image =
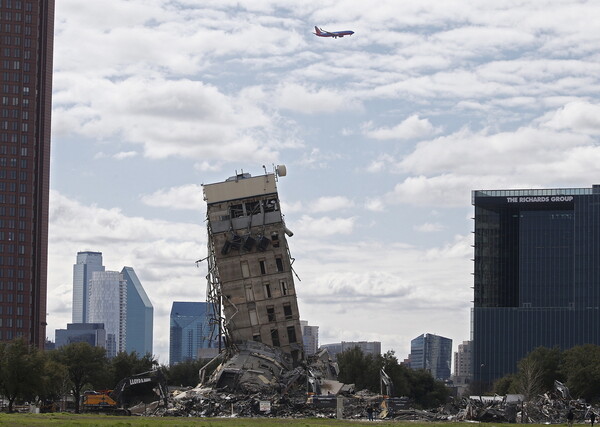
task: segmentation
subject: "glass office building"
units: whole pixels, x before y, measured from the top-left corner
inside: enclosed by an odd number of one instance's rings
[[[211,311],[211,304],[204,302],[173,302],[170,317],[170,340],[169,363],[171,365],[188,360],[195,360],[199,358],[199,349],[218,348],[218,335],[214,325],[210,324],[210,319],[215,317]]]
[[[452,340],[444,337],[432,334],[423,334],[411,340],[410,369],[423,369],[429,371],[435,379],[444,380],[449,379],[451,374]]]
[[[588,188],[472,191],[472,202],[475,208],[474,251],[474,305],[472,314],[473,374],[476,380],[489,384],[506,374],[516,372],[518,361],[538,346],[566,348],[588,343],[600,345],[600,223],[600,185]]]
[[[133,268],[129,267],[124,267],[121,272],[123,279],[127,282],[126,325],[126,346],[125,351],[130,354],[133,350],[141,356],[148,354],[153,355],[153,306],[144,289]]]
[[[88,287],[89,281],[92,277],[93,272],[98,271],[105,271],[103,264],[101,252],[94,252],[86,251],[77,253],[76,262],[73,267],[72,323],[88,323]]]

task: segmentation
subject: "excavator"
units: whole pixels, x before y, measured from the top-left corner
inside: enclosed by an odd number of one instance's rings
[[[148,403],[160,400],[166,407],[167,401],[167,389],[166,380],[161,370],[157,369],[130,376],[123,379],[117,384],[113,390],[93,391],[85,392],[82,398],[82,408],[84,412],[104,412],[114,414],[121,414],[130,415],[130,408],[140,403]]]

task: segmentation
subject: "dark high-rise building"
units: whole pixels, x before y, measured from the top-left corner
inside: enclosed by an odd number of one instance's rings
[[[204,302],[173,302],[170,317],[170,339],[169,362],[170,365],[185,361],[198,359],[199,349],[217,348],[218,344],[218,337],[216,331],[210,320],[214,317],[211,304]]]
[[[472,316],[473,362],[473,373],[475,380],[490,384],[493,380],[516,371],[518,361],[538,346],[564,349],[583,344],[600,344],[600,222],[600,185],[589,188],[511,190],[472,191],[472,202],[475,208],[474,305]]]
[[[54,0],[0,0],[0,299],[0,342],[24,336],[30,343],[43,348],[46,336],[47,261],[51,106]]]

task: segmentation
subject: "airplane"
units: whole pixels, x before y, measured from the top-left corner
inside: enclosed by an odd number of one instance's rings
[[[322,30],[322,29],[315,26],[315,32],[314,34],[320,37],[331,37],[335,38],[339,37],[343,37],[347,35],[351,35],[354,34],[354,31],[340,31],[330,32]]]

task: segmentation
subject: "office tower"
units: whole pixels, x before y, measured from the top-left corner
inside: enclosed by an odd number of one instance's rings
[[[290,355],[295,364],[303,359],[303,345],[292,268],[286,237],[294,234],[284,225],[276,184],[279,176],[285,176],[285,167],[278,166],[276,172],[254,177],[247,173],[238,174],[223,182],[202,185],[207,206],[208,250],[209,277],[208,290],[209,301],[217,307],[223,306],[224,330],[226,343],[257,341],[279,348]]]
[[[3,298],[0,304],[2,310],[0,330],[0,341],[23,337],[30,343],[43,350],[46,337],[47,263],[51,98],[54,10],[54,0],[9,1],[3,0],[0,4],[1,29],[0,36],[0,62],[2,66],[0,89],[0,253],[4,263],[0,266],[0,294]]]
[[[153,351],[153,306],[146,293],[133,268],[129,267],[124,267],[121,272],[122,275],[127,284],[126,323],[126,351],[130,354],[133,350],[142,356],[148,353],[152,355]]]
[[[424,369],[430,372],[435,379],[442,380],[450,379],[451,372],[452,340],[447,338],[432,334],[424,334],[417,337],[411,341],[410,369]]]
[[[600,268],[600,186],[596,185],[589,188],[499,190],[472,191],[472,201],[475,209],[474,252],[474,303],[472,328],[474,378],[487,384],[509,373],[516,372],[518,361],[538,346],[565,350],[581,344],[600,344]]]
[[[78,342],[86,342],[92,346],[94,346],[106,348],[106,332],[102,323],[78,323],[74,324],[67,324],[67,329],[55,329],[55,348],[59,348],[65,345]]]
[[[217,348],[217,333],[210,321],[214,316],[210,304],[205,302],[173,302],[170,317],[170,340],[169,363],[171,365],[188,360],[194,360],[198,358],[198,349]]]
[[[88,323],[88,284],[93,272],[98,271],[105,271],[105,268],[102,264],[102,252],[77,252],[76,264],[73,265],[72,321],[74,323]]]
[[[319,347],[318,342],[318,336],[319,326],[309,326],[307,321],[302,321],[301,319],[300,323],[302,331],[302,335],[305,355],[309,356],[317,353]]]
[[[113,357],[117,354],[126,350],[127,288],[127,283],[119,272],[113,271],[95,271],[89,283],[88,292],[89,298],[88,315],[89,323],[103,323],[106,331],[106,348],[108,357]]]
[[[472,341],[463,341],[463,343],[458,345],[458,351],[454,353],[454,371],[452,377],[452,384],[456,387],[459,396],[467,392],[472,379]]]

